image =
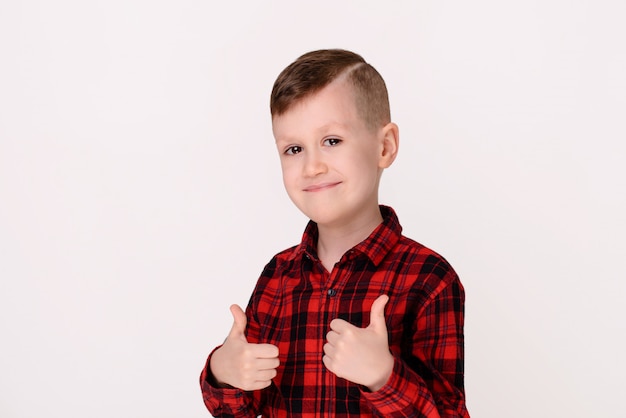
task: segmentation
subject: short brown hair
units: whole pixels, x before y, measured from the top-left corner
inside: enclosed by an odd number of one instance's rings
[[[328,49],[309,52],[301,56],[282,71],[276,80],[273,87],[270,100],[270,109],[272,118],[283,114],[299,101],[321,90],[344,73],[348,71],[347,78],[354,88],[357,109],[363,119],[369,127],[376,129],[390,122],[390,112],[387,88],[383,79],[376,69],[369,64],[359,55],[350,51],[339,49]]]

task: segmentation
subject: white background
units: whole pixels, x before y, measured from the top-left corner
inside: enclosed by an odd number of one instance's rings
[[[402,130],[400,156],[383,177],[381,202],[395,207],[407,235],[442,253],[458,271],[466,288],[466,392],[472,417],[614,417],[623,416],[625,266],[626,158],[626,95],[625,10],[623,1],[562,0],[498,1],[419,1],[215,2],[196,0],[0,1],[0,418],[61,417],[207,417],[197,379],[209,351],[223,340],[231,324],[230,303],[245,305],[260,271],[274,253],[298,242],[306,221],[285,195],[271,133],[268,103],[271,86],[279,71],[305,51],[338,46],[359,52],[382,73],[389,86],[393,118]]]

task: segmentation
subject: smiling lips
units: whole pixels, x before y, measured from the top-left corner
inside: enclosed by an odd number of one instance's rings
[[[302,191],[309,192],[316,192],[326,190],[334,187],[340,184],[342,182],[324,182],[326,183],[321,183],[305,187]]]

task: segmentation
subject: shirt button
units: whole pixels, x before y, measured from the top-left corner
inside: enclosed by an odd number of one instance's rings
[[[331,288],[330,290],[329,288],[327,292],[328,296],[333,297],[337,294],[336,290]]]

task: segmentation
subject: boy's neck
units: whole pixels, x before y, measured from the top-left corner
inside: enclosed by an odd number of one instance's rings
[[[338,226],[328,226],[318,224],[318,231],[317,254],[320,260],[328,272],[331,272],[334,266],[347,251],[364,240],[382,223],[383,219],[378,206],[374,210],[370,211],[362,216],[354,219],[349,223]]]

